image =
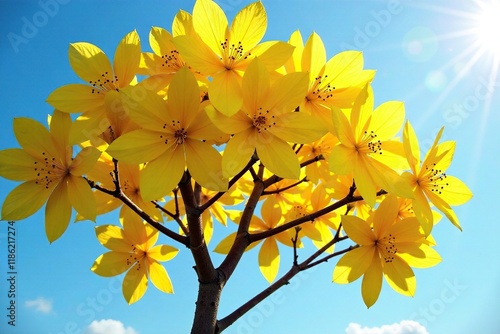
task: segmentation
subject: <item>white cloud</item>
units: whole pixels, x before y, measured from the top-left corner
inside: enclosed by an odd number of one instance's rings
[[[122,322],[116,320],[108,319],[98,320],[94,320],[87,328],[84,334],[140,334],[130,326],[126,328]]]
[[[43,313],[48,314],[52,312],[52,301],[41,297],[38,298],[33,300],[29,300],[25,302],[25,306],[29,308],[33,308],[37,311]]]
[[[356,323],[350,323],[345,330],[346,334],[429,334],[425,327],[417,322],[409,320],[404,320],[399,323],[395,323],[391,325],[384,325],[380,327],[363,327]]]

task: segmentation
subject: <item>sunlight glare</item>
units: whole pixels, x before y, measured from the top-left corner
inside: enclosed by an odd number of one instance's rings
[[[490,3],[481,7],[481,12],[477,18],[477,35],[479,44],[483,52],[491,52],[495,58],[500,57],[500,39],[499,35],[500,29],[500,4],[496,3]]]

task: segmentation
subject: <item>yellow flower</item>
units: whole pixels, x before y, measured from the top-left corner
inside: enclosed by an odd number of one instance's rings
[[[335,107],[332,113],[336,134],[340,142],[332,150],[328,161],[330,169],[335,173],[341,175],[353,174],[357,189],[367,203],[373,207],[376,200],[376,193],[379,188],[402,197],[412,197],[412,192],[407,183],[393,168],[401,169],[404,165],[402,144],[392,139],[400,129],[404,119],[404,107],[402,102],[392,101],[384,103],[373,111],[373,92],[368,84],[357,98],[350,114],[350,121],[343,112]]]
[[[412,217],[403,219],[398,219],[399,205],[396,196],[388,195],[374,213],[372,230],[369,223],[355,216],[342,216],[342,224],[347,236],[360,246],[345,254],[338,262],[333,273],[333,281],[342,284],[351,283],[363,275],[362,288],[362,297],[367,307],[371,307],[377,301],[381,288],[383,275],[391,287],[399,293],[409,296],[414,296],[416,288],[416,281],[413,271],[410,266],[420,268],[432,267],[441,261],[440,255],[427,244],[417,219]]]
[[[305,167],[306,174],[308,180],[316,184],[322,179],[324,180],[330,178],[330,173],[327,162],[329,158],[331,150],[338,142],[337,138],[329,132],[320,139],[310,144],[306,144],[301,147],[297,154],[301,163],[308,160],[318,157],[322,157],[322,159]]]
[[[308,143],[320,138],[327,131],[321,123],[307,114],[294,111],[307,87],[307,73],[293,73],[280,77],[271,84],[268,72],[257,57],[248,67],[243,78],[242,86],[244,92],[242,110],[230,118],[211,108],[207,108],[208,114],[214,124],[227,134],[234,134],[227,144],[222,159],[223,172],[225,176],[230,177],[242,170],[256,150],[259,158],[268,170],[283,178],[296,179],[300,176],[300,167],[298,159],[288,142],[295,143]]]
[[[373,79],[376,71],[370,70],[363,70],[363,56],[361,52],[357,51],[345,51],[338,54],[326,61],[326,51],[320,36],[313,32],[308,39],[304,47],[300,32],[297,29],[290,38],[289,43],[296,47],[293,54],[293,61],[289,60],[285,66],[287,73],[303,71],[309,73],[309,88],[300,106],[300,111],[305,111],[320,118],[326,124],[332,128],[331,105],[341,108],[351,108],[356,98],[364,86]]]
[[[82,42],[71,44],[69,50],[69,61],[76,74],[88,84],[71,84],[60,87],[51,93],[46,101],[57,109],[67,113],[84,112],[76,120],[71,130],[69,143],[74,144],[93,139],[105,132],[109,142],[134,127],[129,122],[127,115],[123,109],[119,91],[132,83],[138,70],[141,54],[139,37],[136,31],[132,31],[123,38],[117,48],[115,54],[113,67],[103,51],[90,43]]]
[[[140,182],[142,173],[144,169],[144,164],[128,164],[120,161],[119,166],[119,179],[122,192],[133,202],[150,216],[157,221],[162,221],[162,215],[152,202],[143,200],[140,188]],[[120,208],[119,218],[124,219],[142,221],[142,218],[139,216],[119,199],[100,191],[94,191],[94,196],[96,200],[97,208],[97,214],[100,215],[114,210]],[[111,157],[107,152],[103,152],[94,167],[87,173],[87,177],[92,181],[98,183],[103,187],[110,190],[115,190],[115,184],[112,176],[113,174],[114,164]],[[108,145],[104,145],[102,149],[106,149]]]
[[[96,235],[100,243],[111,251],[100,255],[95,261],[91,269],[95,273],[101,276],[110,277],[118,275],[128,270],[122,285],[122,292],[127,302],[131,304],[142,298],[147,288],[149,278],[158,289],[166,293],[173,293],[173,288],[167,272],[159,262],[168,261],[175,257],[178,252],[176,248],[166,245],[155,245],[159,234],[157,230],[143,222],[123,220],[123,229],[114,225],[105,225],[96,227]]]
[[[417,138],[411,125],[408,121],[404,127],[403,136],[403,140],[406,156],[411,169],[411,173],[407,172],[403,175],[413,189],[414,197],[412,202],[415,215],[421,224],[426,234],[431,232],[433,225],[433,215],[428,201],[432,202],[438,210],[445,214],[454,225],[461,230],[461,226],[457,217],[450,205],[462,205],[472,198],[472,194],[468,187],[459,179],[445,173],[452,160],[455,148],[455,142],[449,141],[438,144],[444,128],[439,131],[431,148],[430,148],[423,161],[420,160],[420,151]]]
[[[204,74],[212,77],[208,90],[210,100],[217,109],[229,117],[234,114],[242,107],[244,90],[241,86],[241,78],[249,63],[255,56],[259,56],[269,70],[273,70],[282,65],[291,54],[293,49],[288,43],[280,42],[268,42],[257,45],[265,34],[267,23],[267,17],[262,3],[256,2],[250,4],[237,13],[229,29],[226,16],[220,7],[212,0],[197,0],[194,6],[192,16],[194,29],[198,36],[187,35],[174,37],[174,43],[182,56],[190,66]]]
[[[184,68],[176,73],[168,89],[168,98],[166,102],[158,95],[150,91],[143,91],[145,96],[140,95],[136,101],[132,93],[128,105],[131,119],[143,128],[132,131],[115,140],[106,151],[112,156],[120,161],[137,164],[148,162],[141,175],[140,187],[143,200],[155,200],[169,193],[176,187],[184,172],[186,165],[193,178],[202,186],[215,191],[222,191],[227,190],[227,180],[222,177],[221,166],[221,157],[219,153],[211,144],[205,141],[217,138],[221,132],[210,121],[201,104],[198,84],[193,74],[188,69]]]
[[[22,149],[9,149],[0,151],[0,176],[12,180],[25,182],[15,188],[6,198],[2,208],[2,220],[18,220],[23,219],[35,213],[46,201],[45,216],[45,227],[48,240],[52,242],[58,239],[64,232],[68,226],[73,208],[86,219],[95,220],[96,214],[95,201],[90,187],[82,176],[90,170],[97,160],[101,152],[94,147],[83,148],[73,160],[73,149],[68,143],[68,129],[72,126],[70,115],[55,110],[50,122],[50,132],[42,125],[36,121],[28,118],[15,118],[14,123],[14,132]]]

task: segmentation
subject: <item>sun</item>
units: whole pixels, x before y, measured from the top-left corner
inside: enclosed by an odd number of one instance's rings
[[[490,53],[497,62],[500,58],[500,3],[488,2],[490,3],[480,3],[480,9],[475,18],[475,24],[474,33],[477,39],[477,45],[482,53]]]

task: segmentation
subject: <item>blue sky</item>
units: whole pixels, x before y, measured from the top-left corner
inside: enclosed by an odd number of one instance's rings
[[[461,233],[445,219],[433,230],[443,262],[432,269],[417,270],[417,292],[414,298],[402,297],[384,284],[379,301],[368,311],[362,301],[359,281],[346,286],[330,283],[335,260],[300,275],[275,295],[251,311],[226,331],[232,334],[269,333],[346,333],[350,334],[397,333],[452,333],[473,333],[491,334],[500,332],[498,309],[500,301],[500,270],[497,241],[500,229],[495,216],[498,203],[499,167],[498,129],[500,124],[500,81],[494,55],[494,40],[479,45],[479,36],[470,32],[477,26],[481,7],[487,2],[442,0],[400,1],[305,1],[262,0],[268,14],[268,27],[265,40],[286,40],[294,30],[300,29],[305,39],[314,30],[322,37],[329,57],[342,50],[355,49],[364,51],[365,67],[378,70],[373,84],[376,104],[391,100],[405,101],[407,118],[413,123],[423,151],[429,147],[438,129],[445,125],[444,139],[456,139],[457,147],[453,163],[447,174],[458,176],[471,188],[475,196],[467,205],[455,209],[465,230]],[[121,294],[121,277],[108,279],[93,274],[89,269],[95,258],[106,250],[96,240],[91,222],[73,223],[63,237],[50,245],[45,237],[43,210],[16,225],[16,327],[7,326],[8,289],[6,261],[7,255],[7,223],[0,223],[0,287],[0,333],[98,334],[102,333],[125,334],[188,333],[191,324],[197,285],[189,252],[183,248],[177,257],[166,265],[174,285],[175,295],[165,295],[151,286],[142,300],[128,307]],[[136,28],[141,37],[143,50],[149,50],[148,35],[151,26],[160,26],[170,30],[173,17],[180,8],[191,11],[194,1],[98,1],[56,0],[27,1],[1,0],[0,5],[0,88],[1,96],[0,149],[18,147],[12,131],[12,117],[30,117],[44,123],[52,108],[44,102],[49,93],[61,85],[80,82],[69,66],[67,55],[69,43],[83,41],[95,44],[112,57],[117,44],[126,33]],[[219,315],[224,316],[267,286],[257,267],[257,254],[255,250],[248,253],[224,290]],[[249,0],[217,0],[231,19]],[[0,203],[17,184],[0,179]],[[283,249],[281,269],[284,273],[292,259],[291,249]],[[116,215],[98,217],[97,224],[116,223]],[[223,236],[230,232],[216,225],[216,234]]]

